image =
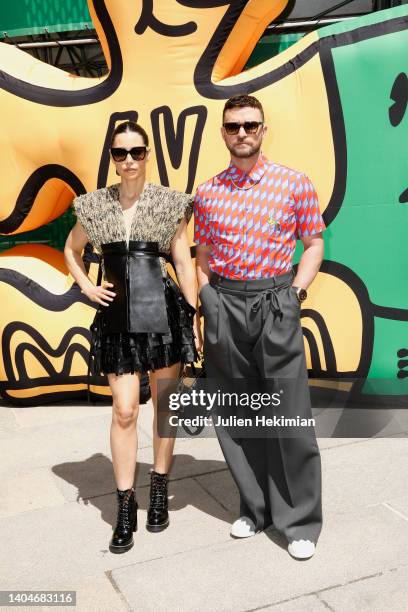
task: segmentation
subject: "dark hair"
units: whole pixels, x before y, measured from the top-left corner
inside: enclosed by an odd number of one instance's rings
[[[260,111],[263,121],[264,119],[264,113],[262,105],[258,99],[253,96],[248,95],[244,94],[239,94],[234,96],[233,96],[226,101],[223,111],[223,120],[226,111],[236,108],[240,108],[249,107],[258,109]]]
[[[148,148],[149,144],[149,140],[148,136],[146,132],[140,125],[133,121],[128,120],[117,125],[113,132],[110,144],[110,147],[112,147],[116,136],[119,134],[127,132],[133,132],[139,134],[143,139],[144,143]]]

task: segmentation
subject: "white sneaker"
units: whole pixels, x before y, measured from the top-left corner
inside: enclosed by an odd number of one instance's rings
[[[230,535],[237,538],[243,538],[250,537],[255,535],[255,526],[253,521],[249,518],[245,516],[242,516],[233,523],[230,530]]]
[[[315,544],[309,540],[299,539],[301,540],[295,540],[288,544],[288,551],[292,556],[296,558],[303,559],[309,558],[314,555],[315,549]]]

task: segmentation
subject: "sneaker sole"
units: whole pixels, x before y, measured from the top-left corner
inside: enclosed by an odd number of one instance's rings
[[[313,557],[315,553],[310,554],[312,555],[304,556],[297,556],[292,553],[288,551],[290,556],[294,559],[301,561],[307,560]]]

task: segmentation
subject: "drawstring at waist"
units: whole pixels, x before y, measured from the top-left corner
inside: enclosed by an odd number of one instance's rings
[[[262,310],[262,319],[265,320],[266,319],[268,307],[267,306],[267,302],[269,299],[269,309],[276,315],[282,318],[283,314],[277,290],[275,288],[271,288],[262,292],[255,301],[252,305],[251,310],[253,312],[257,312],[261,306]]]
[[[283,315],[281,300],[279,295],[282,289],[286,289],[291,286],[295,275],[294,271],[292,270],[282,275],[270,278],[249,280],[243,280],[229,279],[213,273],[210,282],[211,286],[216,290],[218,298],[217,339],[222,332],[225,326],[222,322],[225,315],[222,294],[229,294],[249,298],[254,298],[251,308],[251,312],[256,313],[261,307],[262,317],[262,323],[266,321],[269,311],[273,312],[273,320],[278,316],[282,319]]]

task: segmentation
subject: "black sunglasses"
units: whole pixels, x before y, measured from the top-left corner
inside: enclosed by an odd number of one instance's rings
[[[147,151],[150,149],[145,145],[143,146],[139,146],[133,147],[129,150],[124,148],[116,147],[112,147],[110,150],[114,161],[119,162],[125,161],[129,152],[133,160],[138,161],[145,159]]]
[[[255,121],[246,121],[243,123],[231,122],[227,122],[223,124],[224,129],[228,135],[237,135],[239,132],[242,126],[247,134],[254,134],[259,130],[259,126],[263,125],[263,122]]]

